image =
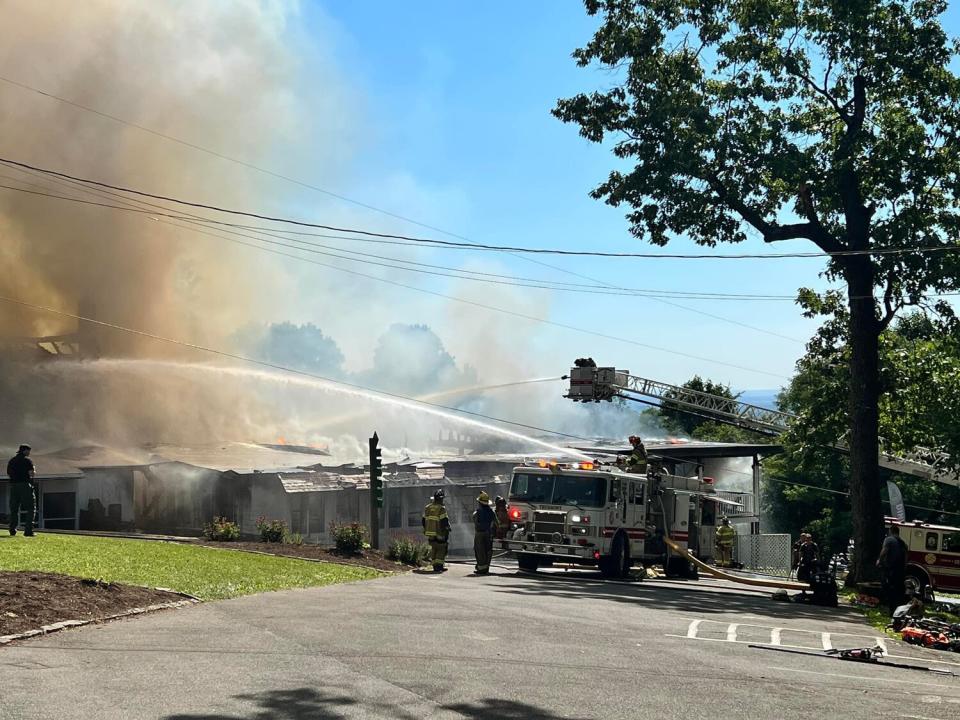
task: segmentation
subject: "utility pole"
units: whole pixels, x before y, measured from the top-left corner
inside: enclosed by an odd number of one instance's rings
[[[369,529],[372,548],[379,549],[380,545],[379,538],[379,514],[383,506],[384,493],[383,489],[382,452],[378,446],[379,438],[375,431],[369,441],[370,495],[370,520]]]

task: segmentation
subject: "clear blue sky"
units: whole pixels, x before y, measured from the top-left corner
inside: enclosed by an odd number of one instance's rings
[[[624,250],[650,247],[628,235],[622,211],[588,198],[588,192],[612,168],[613,157],[603,148],[580,140],[576,127],[560,123],[549,114],[557,98],[604,84],[602,72],[577,68],[569,53],[592,35],[593,23],[577,0],[467,3],[432,1],[411,3],[326,1],[304,4],[305,29],[334,61],[362,110],[362,133],[338,192],[482,242]],[[544,372],[561,371],[583,353],[647,376],[680,383],[696,372],[744,389],[781,386],[815,326],[790,302],[677,301],[701,311],[721,315],[795,339],[776,337],[648,299],[556,294],[533,290],[502,292],[397,272],[390,276],[404,282],[506,306],[518,311],[706,358],[698,360],[478,311],[461,324],[450,323],[450,302],[413,300],[415,317],[385,315],[381,321],[415,320],[433,325],[457,356],[477,362],[464,339],[474,322],[491,322],[510,338],[511,361]],[[799,286],[821,287],[819,260],[711,261],[584,260],[543,258],[572,272],[625,286],[739,293],[793,294]],[[571,281],[575,278],[506,254],[481,259],[493,271]],[[366,212],[354,216],[372,227],[390,227],[423,234],[437,234]],[[427,262],[464,263],[464,254],[433,253]],[[779,250],[811,250],[811,246],[800,241],[778,245]],[[744,251],[770,251],[759,241],[741,246]],[[375,288],[374,292],[397,293],[397,304],[407,290]],[[732,368],[718,363],[739,365],[770,374]],[[696,247],[678,241],[672,249]],[[408,194],[395,190],[406,183]]]

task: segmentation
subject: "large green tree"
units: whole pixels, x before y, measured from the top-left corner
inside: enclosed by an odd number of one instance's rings
[[[846,403],[854,532],[860,551],[855,576],[871,577],[881,538],[882,516],[878,466],[879,336],[904,305],[922,302],[929,293],[955,289],[960,275],[957,247],[960,146],[960,80],[948,69],[958,50],[939,22],[947,4],[939,0],[584,0],[589,14],[599,16],[599,29],[587,45],[573,53],[579,65],[605,67],[608,88],[561,100],[553,112],[562,120],[578,124],[583,137],[611,145],[618,166],[592,193],[615,207],[626,203],[633,233],[659,246],[684,235],[702,245],[744,241],[751,231],[769,243],[803,239],[830,256],[825,273],[846,286],[850,378]]]

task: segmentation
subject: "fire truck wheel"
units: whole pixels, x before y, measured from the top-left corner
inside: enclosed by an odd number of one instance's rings
[[[911,567],[906,570],[905,581],[905,591],[908,597],[915,595],[922,597],[924,589],[929,583],[929,579],[924,571]]]
[[[521,570],[533,572],[537,571],[539,564],[536,557],[526,554],[518,554],[517,559],[519,569]]]

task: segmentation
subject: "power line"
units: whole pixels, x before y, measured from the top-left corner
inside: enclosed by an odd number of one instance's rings
[[[402,288],[452,301],[551,326],[591,335],[648,349],[745,371],[782,379],[787,379],[779,374],[654,345],[589,329],[566,324],[527,314],[411,285],[331,264],[265,247],[219,234],[173,223],[169,224],[213,237],[292,259]],[[191,217],[179,216],[180,221],[197,224]],[[95,205],[104,205],[91,201],[75,200],[78,202]],[[272,242],[254,237],[258,242]],[[25,191],[35,195],[35,191]],[[143,210],[143,214],[151,214]]]
[[[469,239],[451,232],[325,189],[315,185],[213,150],[202,146],[124,119],[26,84],[0,75],[0,80],[14,86],[60,102],[73,107],[139,130],[163,139],[258,172],[320,193],[334,198],[408,223],[463,240]]]
[[[252,364],[287,373],[302,376],[351,389],[406,402],[412,405],[422,405],[449,412],[462,414],[562,437],[579,440],[588,440],[580,436],[496,417],[477,412],[444,405],[387,391],[370,388],[358,384],[336,379],[225,351],[99,320],[92,318],[0,295],[0,302],[5,302],[34,310],[61,316],[149,339],[211,354],[246,363]],[[535,442],[540,442],[533,438],[526,438]]]
[[[370,237],[395,239],[424,244],[466,247],[477,250],[589,257],[660,259],[758,259],[821,258],[868,255],[919,254],[960,251],[960,244],[922,247],[906,247],[864,250],[848,250],[832,252],[803,252],[754,254],[748,253],[730,254],[714,253],[710,254],[694,253],[639,253],[573,250],[554,248],[537,248],[451,241],[342,227],[229,208],[156,194],[76,176],[1,157],[0,162],[58,177],[112,190],[189,207],[273,222],[345,233],[352,233]]]
[[[775,296],[698,293],[688,293],[681,291],[650,290],[566,283],[541,279],[480,272],[368,253],[312,242],[294,240],[264,229],[258,229],[259,233],[286,241],[277,242],[227,229],[221,231],[290,249],[318,254],[345,260],[424,274],[512,287],[521,287],[582,294],[656,298],[663,297],[673,297],[695,300],[739,300],[756,301],[789,300],[789,296]],[[159,217],[206,225],[224,226],[228,228],[245,227],[222,223],[195,215],[174,214],[128,205],[118,205],[94,201],[48,192],[0,184],[0,189],[103,208],[146,215],[154,218]],[[761,332],[786,337],[775,333],[714,315],[703,313],[716,318],[726,320]],[[319,248],[374,259],[365,261],[354,257],[346,257],[314,248]],[[442,272],[419,270],[414,267],[397,267],[396,263],[446,271]],[[0,175],[18,182],[24,181]],[[84,192],[99,192],[88,188]],[[701,312],[692,308],[684,308],[696,312]],[[44,186],[25,183],[34,187]],[[301,245],[290,245],[290,241]]]

